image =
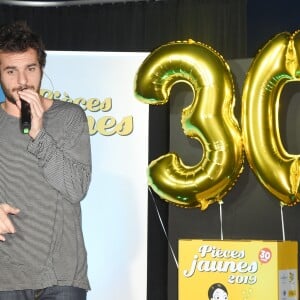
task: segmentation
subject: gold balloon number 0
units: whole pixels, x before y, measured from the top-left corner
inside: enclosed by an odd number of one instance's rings
[[[240,128],[233,111],[235,103],[234,86],[231,72],[229,66],[220,54],[210,47],[202,43],[192,41],[172,42],[158,48],[148,55],[138,70],[135,89],[136,96],[142,102],[155,105],[162,105],[168,102],[172,87],[179,82],[185,82],[191,86],[194,94],[192,103],[182,111],[182,128],[186,136],[198,140],[203,147],[203,156],[198,164],[191,166],[185,165],[176,153],[168,153],[152,161],[148,167],[148,183],[161,198],[173,204],[183,207],[198,207],[203,211],[212,203],[221,201],[234,185],[243,169],[245,148],[246,157],[252,169],[262,184],[285,205],[293,205],[299,202],[299,187],[300,175],[299,156],[287,153],[281,142],[278,120],[279,100],[282,89],[287,82],[298,80],[300,69],[298,60],[300,52],[299,31],[292,34],[284,32],[277,35],[263,47],[253,61],[246,77],[242,98],[242,128]]]

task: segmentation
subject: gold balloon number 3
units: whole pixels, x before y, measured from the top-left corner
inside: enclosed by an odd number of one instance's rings
[[[241,136],[239,126],[233,114],[234,100],[233,90],[234,90],[232,77],[228,65],[219,54],[210,47],[203,44],[192,42],[175,42],[162,46],[148,56],[139,69],[136,80],[136,95],[142,101],[151,104],[165,104],[168,100],[172,86],[179,82],[186,82],[193,88],[194,96],[192,104],[184,109],[182,113],[182,124],[185,135],[198,140],[203,145],[203,156],[200,162],[193,166],[185,166],[177,154],[169,153],[151,162],[148,169],[149,184],[160,197],[174,204],[185,207],[200,207],[203,211],[210,204],[216,201],[221,201],[227,192],[233,185],[242,169],[243,163],[243,156]]]
[[[278,120],[279,100],[282,89],[287,82],[295,80],[300,76],[300,69],[298,59],[300,53],[299,44],[299,32],[292,34],[280,33],[267,43],[254,59],[247,75],[242,96],[242,129],[240,129],[233,111],[235,102],[233,81],[229,67],[220,54],[205,44],[193,41],[171,42],[156,49],[147,57],[137,72],[135,92],[138,99],[145,103],[159,105],[167,103],[172,86],[179,82],[185,82],[191,86],[194,93],[193,103],[182,111],[182,127],[186,136],[196,139],[203,145],[203,155],[201,161],[193,166],[186,166],[176,153],[168,153],[151,162],[148,168],[148,183],[161,198],[180,207],[198,207],[203,211],[212,203],[221,201],[234,185],[243,169],[243,148],[245,150],[250,166],[262,184],[284,204],[293,205],[299,201],[299,187],[300,175],[299,156],[288,154],[283,147],[280,136]]]

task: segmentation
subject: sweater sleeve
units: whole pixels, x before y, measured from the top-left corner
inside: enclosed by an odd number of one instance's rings
[[[75,110],[71,117],[67,118],[63,129],[64,133],[62,146],[59,147],[56,140],[44,129],[41,130],[37,137],[29,142],[28,147],[28,151],[33,154],[37,158],[39,166],[43,169],[44,176],[50,185],[61,193],[64,198],[73,203],[77,203],[83,199],[89,187],[91,176],[91,158],[90,139],[86,117],[84,112],[80,110]]]

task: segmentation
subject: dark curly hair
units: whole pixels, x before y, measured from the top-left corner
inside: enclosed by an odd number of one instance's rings
[[[39,63],[42,68],[46,65],[46,56],[45,47],[40,37],[30,29],[26,22],[20,21],[14,22],[16,23],[2,25],[0,28],[0,52],[23,52],[30,48],[31,48],[37,51],[38,59]]]

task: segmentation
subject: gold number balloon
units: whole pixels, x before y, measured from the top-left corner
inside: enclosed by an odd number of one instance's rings
[[[177,82],[185,82],[190,85],[194,93],[193,103],[182,111],[182,127],[186,136],[196,139],[203,145],[203,157],[198,164],[191,166],[185,165],[176,153],[168,153],[151,162],[148,168],[148,182],[155,192],[163,199],[176,205],[184,207],[198,207],[204,211],[210,204],[221,200],[232,187],[243,168],[243,151],[239,125],[234,116],[233,109],[235,104],[233,81],[228,65],[220,55],[210,47],[202,43],[190,41],[171,42],[156,49],[147,57],[140,67],[137,74],[135,91],[138,99],[145,103],[158,105],[167,103],[171,89]]]
[[[293,205],[299,202],[300,197],[299,190],[300,172],[299,159],[299,155],[292,155],[288,153],[283,146],[280,136],[278,116],[280,104],[280,96],[284,86],[289,82],[299,80],[300,70],[299,63],[300,45],[299,41],[300,37],[299,31],[292,34],[283,32],[277,35],[265,45],[254,59],[247,75],[244,87],[242,99],[242,128],[245,150],[250,165],[256,175],[265,188],[266,188],[286,205]]]

